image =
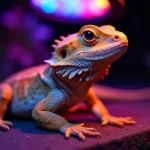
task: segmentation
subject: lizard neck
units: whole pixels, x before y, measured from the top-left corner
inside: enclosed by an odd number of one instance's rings
[[[68,76],[64,77],[62,75],[58,74],[56,70],[52,67],[49,65],[48,65],[43,72],[43,74],[41,76],[43,80],[51,89],[58,88],[58,87],[65,91],[66,94],[67,92],[67,96],[71,96],[75,98],[78,98],[86,96],[89,90],[93,84],[94,83],[99,80],[102,79],[102,80],[104,79],[104,75],[107,75],[108,73],[108,68],[111,66],[109,66],[105,68],[99,72],[92,72],[92,70],[90,70],[86,72],[82,72],[81,74],[77,74],[74,78],[69,79]]]
[[[42,71],[41,77],[45,84],[47,84],[50,88],[51,89],[58,88],[64,91],[66,92],[64,93],[67,93],[66,97],[71,96],[75,98],[76,98],[75,93],[74,94],[75,89],[74,86],[70,86],[73,84],[68,84],[72,82],[69,82],[69,83],[63,80],[58,76],[57,75],[55,70],[49,65],[50,66],[47,66],[43,72]]]
[[[52,73],[53,78],[57,84],[63,88],[67,93],[73,95],[75,97],[82,97],[86,96],[87,93],[93,84],[94,83],[99,80],[102,79],[104,79],[104,75],[108,74],[108,68],[103,69],[102,71],[98,72],[83,72],[83,74],[79,74],[70,79],[68,77],[64,77],[56,72],[54,68],[54,70],[52,69],[53,70]]]

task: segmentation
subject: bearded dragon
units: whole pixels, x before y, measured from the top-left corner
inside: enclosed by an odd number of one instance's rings
[[[125,34],[116,30],[112,25],[105,25],[100,27],[93,25],[84,25],[78,33],[72,34],[65,37],[60,35],[60,40],[55,40],[55,44],[51,45],[55,50],[51,59],[45,61],[47,64],[27,69],[17,73],[5,80],[0,85],[0,128],[9,132],[9,128],[13,124],[9,121],[3,120],[5,112],[9,107],[12,114],[18,117],[32,117],[42,127],[48,130],[54,131],[58,131],[64,134],[67,139],[72,135],[78,136],[81,140],[85,140],[87,136],[91,136],[100,137],[101,135],[96,129],[88,127],[84,127],[84,124],[74,124],[69,122],[60,115],[64,112],[69,112],[70,109],[77,104],[82,101],[88,104],[95,116],[101,121],[103,126],[108,124],[121,127],[127,124],[135,125],[135,121],[130,117],[115,117],[111,115],[102,102],[95,94],[92,88],[93,83],[101,79],[108,74],[108,69],[112,63],[124,55],[127,50],[128,44],[128,40]]]

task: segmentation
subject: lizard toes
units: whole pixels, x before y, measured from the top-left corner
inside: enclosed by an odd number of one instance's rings
[[[13,126],[12,122],[4,120],[0,120],[0,129],[1,129],[5,131],[9,131],[10,127],[9,129],[9,126]]]
[[[3,120],[2,123],[8,126],[13,126],[13,123],[9,121]]]
[[[0,128],[5,131],[9,131],[9,126],[8,126],[4,124],[0,123]]]

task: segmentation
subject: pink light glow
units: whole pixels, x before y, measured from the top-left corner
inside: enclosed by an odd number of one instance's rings
[[[96,16],[98,17],[99,16],[103,15],[103,9],[99,8],[97,4],[96,6],[96,3],[88,3],[88,8],[91,13],[91,17]]]
[[[111,9],[111,5],[109,1],[107,0],[88,0],[88,3],[87,0],[66,0],[56,0],[52,2],[51,0],[31,0],[32,7],[35,8],[47,16],[49,15],[50,16],[62,17],[69,20],[69,19],[73,20],[74,19],[92,19],[96,18],[101,17],[109,13]]]
[[[42,0],[32,0],[33,5],[37,6],[35,7],[40,7],[42,2]]]

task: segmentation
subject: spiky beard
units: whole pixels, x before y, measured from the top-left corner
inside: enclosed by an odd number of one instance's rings
[[[102,70],[98,72],[93,72],[92,67],[82,67],[82,68],[74,66],[70,66],[58,67],[55,69],[54,69],[57,75],[61,76],[62,80],[64,78],[68,78],[66,79],[70,80],[74,78],[78,79],[77,80],[77,81],[82,82],[89,82],[93,81],[93,82],[101,80],[103,80],[106,75],[108,75],[108,73],[110,65],[107,66],[107,67]]]

